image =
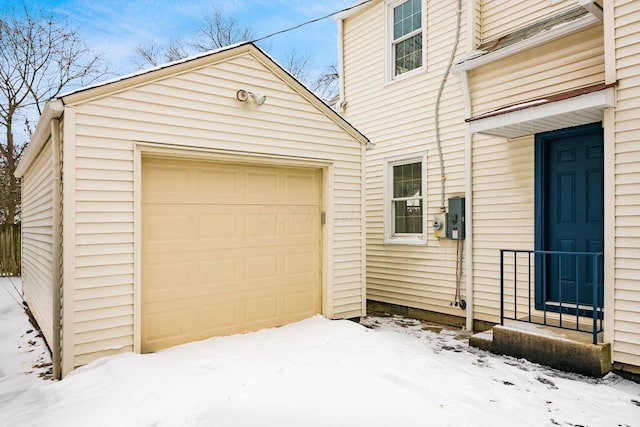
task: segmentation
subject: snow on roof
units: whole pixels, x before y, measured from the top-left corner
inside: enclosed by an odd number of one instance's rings
[[[480,44],[474,52],[482,52],[482,54],[490,53],[517,43],[528,39],[536,35],[541,33],[577,20],[589,14],[589,11],[581,6],[578,6],[567,11],[536,22],[499,37]],[[467,60],[472,58],[466,58],[462,60]]]
[[[254,44],[250,42],[240,42],[235,44],[230,45],[217,49],[195,54],[187,57],[148,68],[140,70],[121,76],[95,83],[60,94],[55,99],[60,99],[75,94],[100,87],[106,86],[110,84],[122,81],[136,77],[152,73],[159,70],[169,68],[176,65],[189,62],[201,58],[214,55],[218,53],[236,48],[245,45],[252,45],[268,56],[268,55]]]
[[[498,37],[484,41],[476,48],[457,61],[451,70],[455,74],[464,70],[469,70],[507,56],[515,54],[539,45],[581,30],[602,21],[601,15],[598,11],[586,6],[578,6],[566,11],[535,22]]]

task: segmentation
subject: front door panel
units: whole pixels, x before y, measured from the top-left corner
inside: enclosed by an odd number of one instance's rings
[[[553,251],[582,252],[603,252],[604,220],[604,149],[602,127],[598,124],[584,126],[538,135],[537,141],[539,154],[538,160],[542,163],[536,166],[541,168],[536,184],[541,186],[542,192],[540,202],[542,206],[540,220],[537,224],[542,228],[538,234],[541,238],[538,249]],[[540,286],[546,286],[545,292],[546,300],[563,303],[592,305],[594,279],[592,258],[564,255],[559,257],[550,255],[538,260],[543,262],[544,268],[538,271],[546,277],[545,284],[538,282]],[[598,265],[598,280],[602,281],[602,266]]]

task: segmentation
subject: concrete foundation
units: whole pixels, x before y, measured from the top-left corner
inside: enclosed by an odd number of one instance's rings
[[[368,315],[395,315],[417,319],[453,327],[462,328],[466,326],[465,310],[460,309],[460,316],[445,314],[422,309],[381,302],[371,300],[367,300],[367,311]],[[473,330],[488,330],[496,324],[484,321],[474,320],[473,326]]]
[[[471,336],[469,345],[497,353],[522,358],[558,369],[595,377],[601,377],[613,369],[610,343],[592,344],[592,336],[588,334],[546,326],[537,325],[516,321],[503,325],[495,325],[492,330]]]

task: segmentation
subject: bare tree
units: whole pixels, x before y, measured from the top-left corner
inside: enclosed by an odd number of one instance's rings
[[[187,57],[194,54],[217,49],[254,38],[253,31],[248,27],[241,27],[233,18],[225,17],[219,9],[214,9],[204,14],[195,34],[187,41],[175,37],[167,46],[162,46],[153,40],[147,43],[138,45],[135,50],[137,57],[134,61],[138,68],[143,68],[150,65],[155,66]]]
[[[311,85],[311,90],[319,97],[330,105],[334,104],[337,98],[339,90],[339,73],[336,65],[331,65],[325,68],[325,72],[321,73]]]
[[[163,62],[164,52],[162,48],[153,39],[147,43],[137,45],[135,49],[135,53],[137,56],[134,60],[135,66],[140,69],[150,66],[156,66]]]
[[[284,67],[295,77],[302,82],[306,82],[306,75],[305,70],[308,63],[310,59],[310,55],[308,53],[304,54],[299,54],[295,49],[291,49],[286,55],[284,59],[284,63],[281,65]]]
[[[166,62],[182,59],[191,55],[217,49],[234,44],[255,39],[254,31],[249,27],[239,25],[236,20],[223,14],[220,9],[215,8],[204,14],[194,35],[186,41],[182,39],[173,39],[168,45],[163,47],[154,40],[147,43],[138,45],[135,50],[137,58],[133,61],[139,69],[149,66],[156,66]],[[308,54],[302,55],[294,50],[290,50],[285,58],[284,66],[290,73],[301,81],[305,81],[305,68],[310,58]]]
[[[0,52],[0,135],[4,132],[4,141],[0,141],[0,166],[2,170],[0,185],[0,209],[3,222],[14,223],[19,212],[20,194],[19,184],[13,174],[26,142],[33,130],[29,120],[31,114],[40,114],[46,101],[60,94],[63,89],[73,84],[84,85],[89,84],[106,74],[106,69],[101,65],[100,57],[88,50],[75,30],[40,11],[33,13],[25,8],[21,14],[12,9],[0,18],[0,41],[2,48]],[[25,125],[23,133],[18,127],[21,119]]]
[[[203,18],[197,31],[190,44],[197,52],[202,52],[217,49],[237,43],[254,39],[254,35],[253,30],[249,27],[242,27],[232,18],[224,16],[220,10],[215,8],[203,15]]]
[[[189,56],[190,54],[181,39],[175,39],[171,41],[169,45],[163,48],[153,39],[149,42],[144,44],[140,44],[134,49],[137,57],[134,61],[135,65],[140,69],[150,66],[156,66],[168,62],[175,61]]]

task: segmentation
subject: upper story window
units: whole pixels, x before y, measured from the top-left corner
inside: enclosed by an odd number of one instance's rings
[[[424,38],[423,9],[422,0],[398,0],[389,2],[387,6],[388,26],[388,51],[389,71],[388,80],[392,80],[399,76],[414,70],[421,69],[424,63]]]

